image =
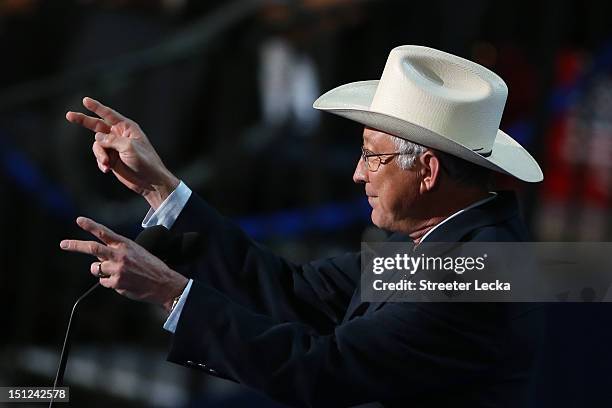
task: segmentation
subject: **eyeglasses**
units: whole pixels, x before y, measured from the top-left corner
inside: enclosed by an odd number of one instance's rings
[[[381,164],[386,164],[391,160],[385,160],[386,158],[390,159],[391,158],[400,155],[404,155],[408,153],[395,152],[391,153],[375,153],[369,150],[368,150],[363,146],[361,147],[362,153],[362,157],[369,171],[374,172],[378,171]]]

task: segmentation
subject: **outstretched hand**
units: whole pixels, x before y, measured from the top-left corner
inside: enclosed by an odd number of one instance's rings
[[[133,241],[114,232],[105,226],[85,217],[78,217],[77,223],[82,229],[89,232],[99,239],[102,243],[94,241],[68,240],[61,241],[60,246],[63,250],[88,254],[97,257],[98,261],[91,264],[90,272],[100,279],[100,284],[132,299],[159,304],[169,311],[174,299],[181,294],[188,282],[187,278],[170,268],[166,264]],[[104,276],[99,276],[100,271]]]
[[[72,111],[67,112],[66,118],[69,122],[78,124],[96,133],[92,148],[99,168],[104,173],[111,171],[120,182],[133,191],[145,198],[155,210],[177,186],[179,181],[165,166],[146,136],[138,124],[92,98],[84,97],[83,106],[100,117],[95,117]]]

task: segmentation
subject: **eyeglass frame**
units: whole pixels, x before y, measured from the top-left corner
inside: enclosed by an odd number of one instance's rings
[[[387,153],[375,153],[367,149],[363,145],[361,146],[362,154],[362,158],[367,168],[370,172],[374,172],[378,171],[384,160],[379,157],[386,156],[390,156],[394,157],[400,155],[406,155],[410,153],[395,152]],[[378,158],[377,162],[378,164],[374,170],[370,164],[368,159],[371,157],[375,157]]]
[[[375,153],[367,149],[363,145],[361,146],[362,154],[362,158],[365,164],[367,169],[371,172],[377,172],[380,168],[383,163],[383,159],[380,159],[380,157],[385,156],[390,156],[394,157],[400,155],[407,155],[411,153],[394,152],[388,153]],[[371,157],[375,157],[379,158],[377,167],[373,170],[370,165],[368,159]],[[449,171],[441,160],[439,160],[442,169],[447,173],[449,173]],[[387,162],[383,164],[387,164]]]

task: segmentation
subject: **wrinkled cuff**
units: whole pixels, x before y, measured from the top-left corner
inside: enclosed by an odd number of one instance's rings
[[[142,227],[146,228],[158,225],[162,225],[168,229],[170,229],[182,211],[190,197],[192,191],[181,181],[177,187],[164,201],[155,212],[151,207],[142,222]]]

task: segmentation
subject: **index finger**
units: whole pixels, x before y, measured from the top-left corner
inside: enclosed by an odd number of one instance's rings
[[[90,241],[72,240],[61,240],[60,247],[64,250],[72,252],[77,252],[94,256],[101,260],[106,260],[113,259],[113,253],[112,249],[104,245],[97,242]]]
[[[77,224],[83,229],[89,232],[95,236],[103,242],[108,245],[109,244],[125,242],[128,239],[114,232],[109,228],[90,219],[85,217],[77,217]]]
[[[83,100],[83,105],[89,110],[95,113],[106,121],[112,125],[114,125],[120,122],[127,120],[124,116],[112,109],[104,105],[98,101],[94,99],[86,96]]]
[[[70,111],[66,113],[66,118],[69,122],[74,123],[81,125],[94,132],[109,133],[111,128],[106,122],[101,119],[92,117],[79,112]]]

